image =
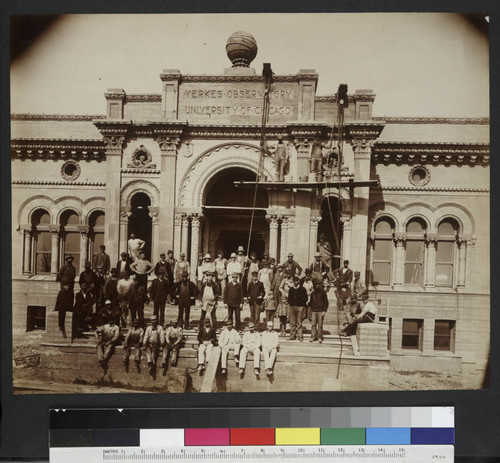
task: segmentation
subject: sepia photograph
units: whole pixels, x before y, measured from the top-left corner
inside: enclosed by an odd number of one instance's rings
[[[376,391],[466,390],[489,388],[490,334],[490,194],[489,17],[484,14],[430,13],[260,13],[256,14],[104,14],[11,16],[11,174],[12,308],[13,389],[18,394]]]

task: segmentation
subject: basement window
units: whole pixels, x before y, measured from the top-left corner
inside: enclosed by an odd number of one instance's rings
[[[46,306],[27,306],[27,324],[26,331],[45,330],[46,326]]]

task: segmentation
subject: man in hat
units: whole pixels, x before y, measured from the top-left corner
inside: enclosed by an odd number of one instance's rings
[[[168,293],[169,295],[169,286],[168,281],[165,277],[165,273],[164,270],[160,269],[157,278],[154,279],[151,285],[148,290],[150,297],[154,304],[154,315],[158,317],[159,315],[159,322],[162,326],[164,322],[165,313],[165,309]]]
[[[283,136],[278,134],[278,140],[277,144],[275,148],[267,149],[271,152],[274,152],[274,156],[276,169],[276,181],[283,183],[289,156],[287,146],[283,142]]]
[[[91,329],[93,322],[92,315],[93,317],[93,306],[95,302],[94,296],[88,289],[86,281],[82,281],[80,285],[80,290],[75,297],[75,303],[73,309],[75,320],[75,326],[77,331],[82,332],[87,329]]]
[[[156,369],[157,362],[159,355],[160,348],[164,341],[164,331],[161,325],[158,324],[158,319],[156,315],[152,315],[151,318],[151,324],[146,329],[143,341],[143,345],[146,351],[148,367],[148,370],[152,375]]]
[[[298,338],[299,342],[303,340],[303,334],[302,332],[303,328],[302,323],[303,317],[303,313],[306,307],[308,298],[306,290],[304,287],[300,286],[300,281],[299,277],[295,275],[293,278],[293,286],[289,289],[288,296],[288,301],[290,309],[290,333],[289,340],[294,340]]]
[[[213,271],[206,271],[205,278],[201,285],[199,296],[199,300],[201,301],[201,308],[200,325],[207,314],[210,315],[214,329],[217,329],[216,307],[216,303],[218,299],[220,293],[219,292],[218,284],[213,280]]]
[[[93,265],[92,267],[95,272],[99,266],[102,266],[102,271],[103,275],[107,275],[111,268],[110,263],[110,259],[109,255],[105,252],[106,246],[104,245],[100,245],[100,252],[95,254],[93,257]]]
[[[97,356],[98,362],[102,369],[105,375],[107,371],[109,361],[114,352],[114,347],[119,337],[120,331],[113,318],[110,318],[106,324],[96,329],[95,336],[98,340],[97,347]]]
[[[210,319],[206,318],[201,326],[200,326],[197,338],[199,343],[198,348],[198,370],[201,374],[205,367],[205,362],[208,362],[209,359],[214,346],[217,344],[216,332],[215,328],[211,327]]]
[[[336,295],[338,308],[340,311],[344,307],[349,300],[351,295],[351,285],[353,277],[353,273],[349,266],[349,260],[343,260],[343,267],[336,270],[336,275],[337,275],[335,295]]]
[[[211,255],[207,253],[203,258],[203,261],[199,269],[198,273],[198,277],[200,284],[203,284],[205,281],[208,273],[212,274],[212,278],[215,271],[215,265],[212,261]]]
[[[61,281],[62,287],[58,293],[54,310],[58,312],[58,321],[59,329],[65,336],[65,322],[66,312],[73,312],[73,304],[74,294],[71,288],[71,283],[74,283],[74,280],[65,280],[67,279]]]
[[[168,267],[170,267],[170,265],[167,261],[165,252],[160,254],[160,259],[156,264],[154,269],[154,273],[157,277],[160,270],[161,270],[168,276],[167,266]]]
[[[61,283],[61,289],[63,289],[63,281],[65,281],[69,284],[70,290],[73,294],[74,288],[74,283],[76,276],[76,269],[73,263],[74,257],[71,255],[67,255],[65,258],[65,263],[59,270],[57,275],[56,280]]]
[[[120,259],[117,264],[116,266],[117,272],[117,276],[121,279],[121,275],[125,272],[133,273],[130,268],[131,262],[132,264],[132,259],[130,258],[126,252],[122,252],[121,255]]]
[[[104,290],[106,279],[104,272],[103,266],[99,264],[95,272],[95,283],[94,296],[96,304],[96,312],[100,312],[102,308],[104,301],[105,301]]]
[[[362,297],[367,291],[367,288],[365,284],[360,278],[360,271],[354,271],[354,278],[351,287],[351,296],[358,299]]]
[[[177,283],[181,281],[182,279],[182,275],[185,271],[189,275],[191,271],[189,262],[186,261],[186,256],[184,252],[181,252],[179,256],[179,260],[176,261],[174,269],[174,282]]]
[[[227,265],[227,273],[230,279],[234,273],[236,273],[239,281],[241,282],[241,264],[236,260],[237,258],[237,254],[233,252],[230,256],[230,259]]]
[[[235,320],[236,330],[240,330],[241,321],[240,320],[240,312],[243,306],[244,298],[242,284],[238,281],[239,273],[234,272],[231,276],[231,280],[226,285],[223,297],[224,304],[226,304],[228,308],[228,320],[233,321],[233,314],[235,314]]]
[[[166,259],[169,264],[169,268],[167,268],[167,278],[169,282],[169,303],[175,305],[175,294],[174,275],[174,271],[177,259],[174,258],[172,250],[168,250],[167,253],[167,259]]]
[[[248,259],[244,254],[244,247],[240,245],[237,250],[236,254],[236,260],[240,265],[240,272],[243,276],[248,265]]]
[[[280,287],[282,282],[285,277],[284,266],[283,264],[278,264],[276,268],[276,272],[271,283],[271,291],[273,292],[275,304],[277,308],[277,306],[280,302],[281,298],[280,297]]]
[[[150,261],[146,260],[144,252],[141,251],[137,259],[130,265],[130,269],[136,274],[135,279],[140,286],[147,287],[148,275],[153,272],[154,268]]]
[[[219,285],[219,290],[221,294],[225,291],[224,290],[227,278],[227,265],[228,263],[224,256],[223,250],[219,250],[217,257],[214,261],[216,275],[217,277],[217,281]]]
[[[294,275],[300,276],[302,272],[302,268],[298,262],[293,259],[294,257],[293,253],[289,252],[291,253],[288,253],[287,259],[284,263],[284,270],[286,271],[290,271]]]
[[[260,325],[260,312],[262,303],[264,298],[266,294],[264,286],[262,282],[258,280],[258,272],[254,271],[252,274],[252,280],[248,285],[247,294],[249,302],[250,310],[250,318],[252,323],[256,325],[258,332]]]
[[[243,375],[245,369],[246,363],[246,359],[248,352],[252,353],[254,361],[254,373],[258,378],[260,374],[260,356],[261,336],[259,332],[255,331],[255,324],[251,322],[247,325],[247,329],[243,336],[242,343],[242,347],[240,351],[239,358],[239,371],[240,375]]]
[[[191,306],[195,305],[197,295],[199,291],[197,285],[190,281],[188,271],[182,272],[181,281],[176,283],[176,301],[178,304],[178,325],[182,328],[189,329],[190,325],[190,310]]]
[[[250,259],[248,263],[248,275],[251,276],[254,271],[258,272],[260,268],[260,264],[258,260],[257,261],[257,256],[255,251],[251,251],[250,255]]]
[[[167,369],[168,363],[168,359],[170,355],[170,352],[172,352],[171,365],[175,367],[177,363],[180,348],[183,337],[183,331],[181,327],[179,327],[176,319],[173,319],[169,327],[165,331],[165,337],[163,346],[163,356],[162,367]]]
[[[310,343],[318,340],[319,344],[323,342],[323,324],[327,309],[329,304],[327,295],[320,282],[315,282],[314,289],[310,296],[309,303],[311,311],[311,334]]]
[[[111,300],[105,300],[104,307],[102,311],[99,315],[98,320],[100,325],[104,325],[106,322],[112,318],[114,320],[115,324],[119,325],[120,319],[120,312],[117,306],[113,304]]]
[[[377,314],[377,306],[372,302],[366,293],[361,299],[360,304],[361,312],[356,316],[354,320],[342,329],[340,330],[339,334],[343,336],[352,336],[356,334],[357,329],[357,325],[361,323],[370,323],[374,322]]]
[[[96,287],[96,276],[95,272],[91,269],[91,264],[88,260],[84,264],[84,271],[82,271],[79,278],[79,283],[81,287],[82,282],[86,282],[87,288],[90,292],[94,292],[94,291]]]
[[[166,279],[168,283],[169,288],[167,302],[170,298],[170,303],[174,303],[173,302],[175,298],[175,292],[172,297],[172,288],[174,287],[173,282],[173,272],[175,263],[173,263],[169,260],[167,258],[165,253],[160,253],[160,260],[156,264],[154,269],[154,273],[158,278],[159,270],[163,271]]]
[[[227,372],[227,359],[229,351],[233,349],[233,354],[236,365],[238,365],[238,357],[240,346],[240,336],[238,331],[234,330],[232,320],[227,320],[225,328],[221,333],[219,339],[219,345],[222,349],[221,360],[221,366],[222,368],[221,373],[224,374]]]
[[[318,282],[323,283],[326,276],[330,269],[321,259],[321,252],[316,252],[314,256],[315,260],[310,266],[311,272],[311,277],[314,283]]]
[[[126,370],[128,373],[129,362],[129,358],[133,348],[134,350],[133,358],[138,372],[140,372],[141,350],[143,341],[144,333],[144,329],[139,326],[139,320],[135,318],[132,322],[132,326],[126,335],[124,340],[123,347],[123,362]]]
[[[118,307],[118,292],[117,287],[118,281],[116,268],[112,268],[110,272],[110,276],[106,279],[103,290],[103,299],[106,301],[110,301],[115,309]]]
[[[131,234],[129,239],[128,242],[128,249],[133,262],[135,262],[139,257],[140,253],[143,248],[145,244],[145,241],[135,237],[135,234]]]
[[[276,358],[278,345],[279,345],[279,336],[277,332],[273,328],[273,323],[269,320],[266,325],[266,331],[262,333],[261,339],[262,341],[262,350],[266,372],[268,376],[272,376],[274,364]]]

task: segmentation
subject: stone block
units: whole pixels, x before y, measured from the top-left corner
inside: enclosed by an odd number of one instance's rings
[[[390,365],[392,369],[397,370],[430,371],[434,371],[454,373],[458,373],[462,371],[462,361],[461,357],[456,355],[450,356],[442,356],[419,354],[421,355],[409,355],[405,353],[391,353]]]
[[[373,323],[367,323],[363,324],[358,324],[356,336],[360,354],[363,355],[367,355],[386,356],[388,351],[387,349],[388,341],[388,325]]]
[[[65,324],[65,332],[59,330],[58,319],[59,312],[54,311],[48,311],[46,314],[46,330],[44,336],[44,342],[66,344],[70,344],[72,340],[73,313],[69,312],[66,313]]]

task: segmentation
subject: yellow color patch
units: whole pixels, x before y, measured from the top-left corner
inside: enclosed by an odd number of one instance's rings
[[[320,428],[276,428],[275,433],[275,445],[320,445]]]

